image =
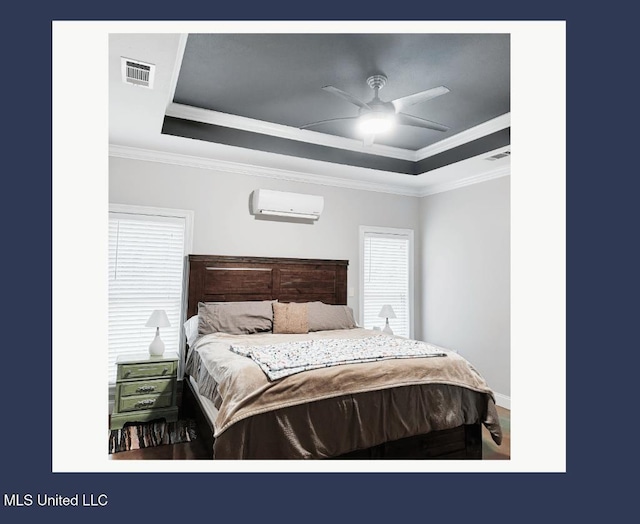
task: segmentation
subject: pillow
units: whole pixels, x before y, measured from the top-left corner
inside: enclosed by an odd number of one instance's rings
[[[357,327],[354,317],[352,308],[345,305],[333,305],[320,302],[310,302],[308,305],[308,327],[309,331],[335,330],[340,329],[351,329]]]
[[[272,299],[263,301],[251,301],[216,303],[198,302],[198,331],[200,335],[218,332],[230,334],[250,334],[271,331],[273,324]]]
[[[187,344],[191,347],[195,341],[198,336],[198,315],[194,315],[187,320],[183,325],[186,339],[187,340]]]
[[[308,333],[308,315],[306,303],[283,303],[275,302],[272,304],[273,312],[273,333],[291,334]]]

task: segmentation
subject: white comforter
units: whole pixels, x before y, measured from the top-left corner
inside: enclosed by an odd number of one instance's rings
[[[304,371],[338,365],[379,361],[387,359],[437,357],[444,357],[447,353],[441,348],[421,341],[392,337],[382,334],[359,339],[347,339],[341,338],[317,340],[317,339],[261,345],[231,344],[230,349],[236,353],[250,358],[258,364],[270,380],[277,380]]]

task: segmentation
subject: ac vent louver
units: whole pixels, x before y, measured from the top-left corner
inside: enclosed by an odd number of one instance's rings
[[[139,61],[121,57],[121,66],[123,82],[134,86],[152,89],[155,75],[155,65]]]
[[[486,158],[486,160],[492,161],[496,160],[510,156],[510,151],[506,151],[502,152]]]

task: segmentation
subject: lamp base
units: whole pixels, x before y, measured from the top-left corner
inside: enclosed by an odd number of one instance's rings
[[[393,332],[389,324],[388,320],[387,318],[386,323],[382,331],[387,334],[392,335],[393,335]]]
[[[152,356],[162,356],[164,352],[165,346],[164,342],[163,342],[160,337],[157,333],[155,337],[149,347],[149,354]]]

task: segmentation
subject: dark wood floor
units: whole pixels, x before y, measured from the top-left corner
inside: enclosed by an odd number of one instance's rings
[[[186,460],[207,459],[207,453],[201,440],[195,440],[191,442],[157,446],[149,448],[121,452],[109,455],[111,460]]]
[[[207,451],[204,446],[203,441],[197,439],[192,442],[158,446],[144,449],[121,452],[110,455],[110,460],[200,460],[207,459]],[[487,430],[483,427],[482,433],[483,439],[483,458],[486,460],[510,460],[510,411],[504,408],[498,407],[498,411],[501,418],[503,429],[503,441],[501,446],[497,446],[492,440]]]

